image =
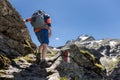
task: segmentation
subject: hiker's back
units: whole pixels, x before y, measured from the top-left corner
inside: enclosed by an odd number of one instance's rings
[[[46,26],[45,19],[44,20],[45,13],[39,10],[35,12],[34,12],[31,18],[31,24],[34,28],[38,28],[41,27]]]

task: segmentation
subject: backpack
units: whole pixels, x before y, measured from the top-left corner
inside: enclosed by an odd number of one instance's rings
[[[36,28],[42,27],[46,25],[44,17],[45,15],[45,13],[39,10],[35,12],[34,12],[31,18],[31,22],[30,22],[33,27]]]

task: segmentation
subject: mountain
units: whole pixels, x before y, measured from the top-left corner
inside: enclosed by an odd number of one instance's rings
[[[49,67],[41,67],[41,65],[36,64],[36,46],[32,41],[30,37],[29,32],[22,18],[19,13],[15,10],[9,2],[9,0],[0,0],[0,51],[0,80],[120,80],[120,40],[118,39],[107,39],[97,40],[92,36],[87,35],[83,35],[79,36],[76,40],[68,40],[65,45],[55,48],[49,46],[48,48],[48,52],[46,60],[49,65]]]
[[[85,35],[81,35],[83,36],[79,36],[76,40],[68,41],[67,41],[65,45],[67,46],[68,45],[76,44],[77,46],[81,46],[89,49],[93,49],[100,52],[100,54],[104,55],[105,56],[111,56],[111,57],[116,55],[120,55],[119,54],[120,49],[119,51],[120,40],[118,39],[107,39],[95,40],[95,38],[91,36]]]
[[[119,68],[120,64],[119,66],[120,62],[120,39],[107,39],[95,40],[95,38],[91,36],[86,35],[82,35],[80,36],[75,40],[71,40],[67,41],[64,47],[69,46],[75,45],[84,49],[85,50],[89,51],[90,53],[96,57],[105,68],[106,70],[106,75],[113,78],[111,79],[113,80],[119,80],[120,78],[120,77],[117,76],[120,74],[120,66]]]

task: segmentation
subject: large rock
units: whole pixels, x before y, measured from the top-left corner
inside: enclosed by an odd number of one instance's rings
[[[75,45],[71,45],[68,47],[64,47],[60,50],[62,50],[63,61],[60,61],[62,62],[58,65],[60,66],[57,66],[57,70],[58,70],[61,77],[62,78],[67,78],[69,80],[102,80],[104,78],[106,79],[104,80],[108,79],[105,77],[107,77],[105,72],[105,68],[103,67],[99,61],[96,56],[95,56],[91,53],[87,51],[88,50],[82,48]],[[68,53],[67,55],[65,54]],[[67,57],[66,59],[64,58]]]
[[[87,35],[83,36],[79,36],[78,39],[69,41],[66,43],[65,47],[67,46],[74,45],[74,44],[78,46],[83,48],[91,53],[95,56],[96,56],[96,57],[105,68],[106,70],[106,74],[107,76],[112,78],[114,80],[119,80],[119,76],[118,76],[120,73],[120,65],[119,67],[120,59],[120,39],[106,39],[96,40],[92,37]],[[88,38],[89,38],[91,37],[91,38],[89,41]]]
[[[19,14],[11,5],[8,0],[0,0],[0,54],[1,54],[10,58],[14,58],[20,55],[24,55],[29,53],[33,53],[35,48],[36,48],[35,44],[32,42],[30,37],[29,32],[23,20]]]

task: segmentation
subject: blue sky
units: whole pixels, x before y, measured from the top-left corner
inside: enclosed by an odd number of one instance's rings
[[[120,39],[120,0],[9,0],[11,3],[16,9],[19,12],[23,19],[30,17],[35,10],[43,10],[51,16],[52,24],[52,30],[53,28],[52,36],[50,39],[50,44],[48,45],[56,47],[61,46],[65,44],[67,40],[75,40],[79,35],[83,35],[86,34],[92,36],[96,39],[99,40],[99,39],[108,38]],[[26,23],[26,24],[28,28],[32,39],[35,44],[38,45],[40,44],[37,39],[30,24],[31,23]]]

